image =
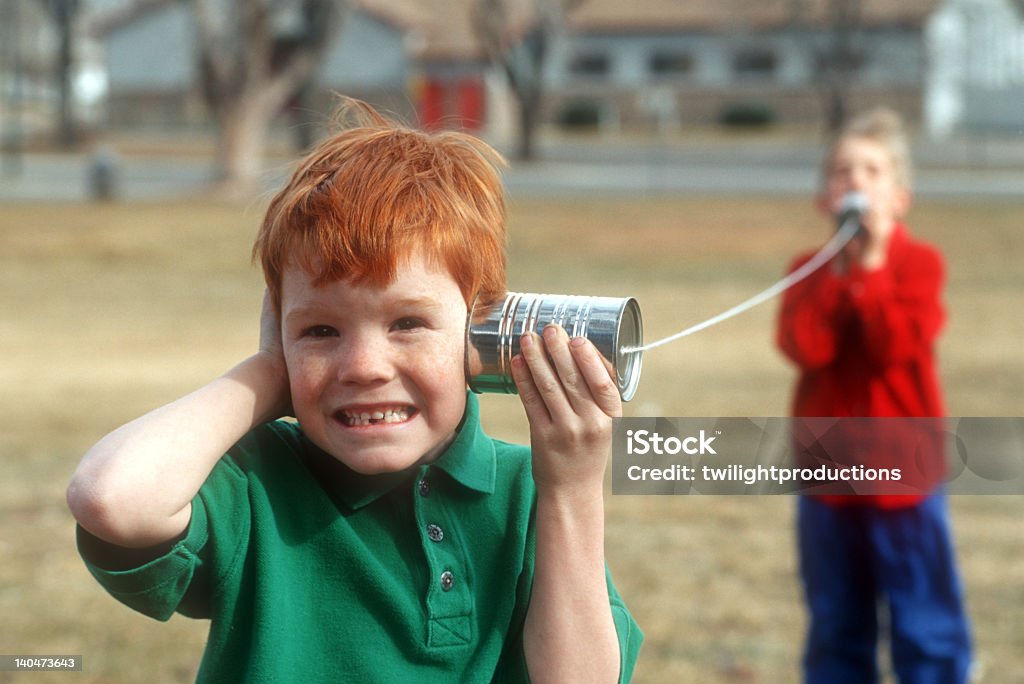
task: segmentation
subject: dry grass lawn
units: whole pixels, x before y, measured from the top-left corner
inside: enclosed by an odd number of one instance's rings
[[[247,255],[262,208],[211,204],[171,204],[119,206],[4,206],[0,214],[0,411],[3,472],[0,497],[0,653],[82,653],[86,666],[75,682],[191,681],[205,642],[206,624],[176,617],[164,625],[136,615],[105,595],[82,566],[74,548],[72,520],[63,503],[64,486],[83,451],[107,431],[218,374],[253,349],[262,285]],[[607,549],[617,583],[647,636],[635,681],[646,683],[705,682],[796,682],[805,618],[793,561],[793,500],[786,497],[608,497]],[[637,296],[644,311],[649,340],[716,314],[775,281],[794,252],[820,242],[825,230],[808,202],[786,199],[641,198],[608,200],[512,201],[510,288],[524,290]],[[1024,319],[1020,307],[1024,286],[1024,205],[931,203],[918,206],[911,218],[917,232],[941,246],[949,259],[949,321],[940,354],[951,415],[1024,415]],[[626,410],[633,415],[785,415],[792,372],[770,343],[775,305],[770,303],[728,323],[647,355],[639,394]],[[1024,673],[1024,500],[1019,497],[953,497],[951,507],[985,683],[1015,684]],[[482,400],[491,434],[521,442],[528,436],[516,398],[493,396]],[[67,682],[69,675],[38,673],[31,682]],[[0,682],[28,681],[6,672]]]

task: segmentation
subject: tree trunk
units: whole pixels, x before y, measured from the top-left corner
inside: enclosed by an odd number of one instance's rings
[[[217,190],[230,197],[240,198],[249,197],[261,190],[260,183],[265,161],[264,144],[275,112],[268,108],[258,95],[248,94],[232,102],[218,113],[219,139],[217,151],[216,166],[218,176]]]
[[[78,141],[78,137],[74,115],[74,97],[72,80],[74,39],[73,26],[78,7],[78,0],[52,0],[50,4],[55,21],[59,40],[56,69],[58,90],[57,137],[58,144],[65,149],[72,149]]]
[[[300,89],[307,85],[328,44],[340,0],[283,0],[277,3],[260,0],[233,0],[233,8],[225,13],[220,0],[194,0],[199,41],[199,58],[204,97],[217,125],[218,143],[215,162],[218,175],[216,191],[235,197],[244,197],[260,190],[264,159],[264,147],[272,123]],[[302,26],[283,32],[277,22],[289,8],[302,16]]]
[[[536,157],[536,139],[539,108],[534,102],[534,98],[523,95],[519,99],[519,124],[518,141],[516,157],[519,161],[533,161]]]

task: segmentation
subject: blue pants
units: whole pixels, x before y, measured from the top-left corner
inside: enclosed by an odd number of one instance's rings
[[[832,507],[807,497],[800,497],[798,508],[799,563],[811,620],[803,663],[806,684],[871,684],[879,680],[876,657],[879,628],[878,606],[886,605],[893,667],[901,684],[964,684],[968,679],[971,657],[970,635],[960,583],[957,576],[944,496],[939,493],[909,508],[886,510],[868,506]]]

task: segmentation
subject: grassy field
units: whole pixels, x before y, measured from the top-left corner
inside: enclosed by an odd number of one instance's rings
[[[205,642],[206,624],[176,617],[164,625],[136,615],[108,597],[86,572],[74,549],[73,522],[62,501],[67,480],[84,450],[111,428],[210,379],[253,350],[262,284],[247,255],[262,207],[172,203],[122,206],[4,206],[0,212],[0,402],[2,472],[0,500],[0,653],[82,653],[86,666],[75,682],[191,681]],[[795,572],[791,498],[783,497],[608,497],[607,550],[617,584],[647,636],[635,682],[796,682],[805,617]],[[643,307],[647,339],[654,339],[719,312],[776,281],[794,252],[821,242],[825,229],[807,200],[638,198],[613,200],[515,201],[511,205],[510,289],[636,296]],[[930,203],[919,205],[910,218],[916,232],[941,246],[949,260],[948,304],[951,316],[940,350],[949,409],[952,415],[1024,415],[1024,315],[1024,205]],[[771,344],[774,302],[727,323],[647,355],[639,395],[626,409],[629,415],[785,416],[792,372]],[[984,683],[1020,683],[1024,665],[1024,499],[1017,497],[953,497],[951,507]],[[522,442],[527,434],[518,401],[511,397],[484,397],[485,422],[493,435]],[[0,674],[0,682],[67,682],[67,674]]]

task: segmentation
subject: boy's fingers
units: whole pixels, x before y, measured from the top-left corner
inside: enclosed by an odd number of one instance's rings
[[[564,329],[556,325],[549,325],[544,329],[543,334],[545,348],[554,366],[562,391],[568,400],[572,410],[577,413],[583,412],[588,404],[594,402],[586,380],[578,366],[573,354],[570,350],[570,340]]]
[[[268,289],[265,289],[261,309],[260,321],[259,325],[260,329],[260,336],[259,343],[261,349],[276,352],[281,346],[281,336],[280,323],[276,312]]]
[[[512,374],[521,400],[528,416],[531,420],[540,419],[550,420],[550,412],[538,386],[534,375],[533,368],[527,359],[527,355],[535,352],[540,345],[538,339],[531,332],[521,339],[521,353],[511,360]]]
[[[611,365],[598,351],[590,341],[584,338],[569,339],[565,331],[558,326],[552,325],[545,328],[543,338],[533,333],[525,334],[520,341],[521,354],[513,360],[513,377],[527,411],[552,419],[571,414],[583,415],[589,406],[595,405],[608,416],[621,415],[621,401]]]
[[[570,341],[569,346],[574,362],[586,384],[589,395],[601,410],[609,416],[616,417],[621,415],[622,405],[621,398],[611,364],[604,358],[593,344],[585,338],[577,337]]]

